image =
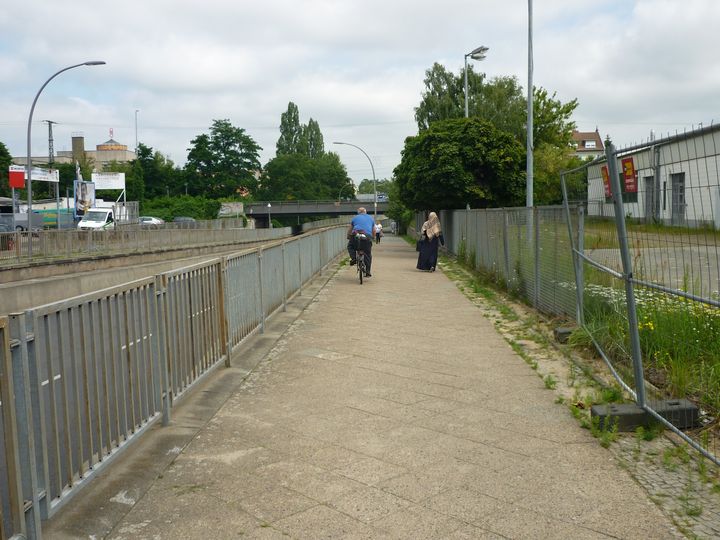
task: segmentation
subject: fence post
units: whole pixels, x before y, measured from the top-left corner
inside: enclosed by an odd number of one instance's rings
[[[231,367],[230,357],[231,353],[231,347],[229,343],[229,319],[227,311],[228,300],[227,297],[227,257],[221,257],[218,267],[217,285],[218,289],[218,296],[217,300],[219,304],[218,311],[220,319],[219,323],[221,354],[225,356],[225,367]]]
[[[503,216],[503,220],[504,224],[503,233],[503,245],[504,257],[506,280],[506,287],[509,292],[511,286],[510,267],[509,239],[508,233],[509,229],[509,218],[507,208],[502,208]]]
[[[565,213],[565,217],[570,245],[575,278],[576,294],[576,320],[579,325],[584,326],[583,312],[582,271],[582,261],[578,253],[582,253],[579,246],[582,244],[582,226],[581,222],[582,208],[582,204],[578,208],[578,245],[576,245],[573,233],[572,223],[572,219],[570,211],[565,174],[561,174],[560,178],[563,197],[563,206]]]
[[[629,250],[620,180],[617,167],[616,150],[612,143],[608,142],[606,149],[606,157],[612,192],[616,224],[623,269],[623,280],[625,284],[626,297],[628,312],[628,328],[632,354],[636,393],[636,401],[639,406],[645,408],[646,404],[644,384],[644,376],[640,343],[633,283],[632,261]]]
[[[262,248],[259,248],[257,252],[258,270],[259,303],[260,327],[260,333],[264,333],[265,329],[265,314],[264,310],[263,287],[263,261],[262,263],[263,255]]]
[[[540,271],[540,251],[539,216],[538,207],[534,206],[532,209],[532,226],[531,230],[533,231],[534,239],[534,282],[533,307],[538,310],[539,306]]]
[[[24,313],[10,314],[11,335],[20,343],[12,353],[12,370],[13,384],[15,389],[14,398],[17,432],[17,442],[20,482],[22,493],[22,498],[19,502],[21,506],[27,506],[24,512],[24,531],[27,537],[37,540],[41,539],[41,520],[39,502],[33,422],[32,405],[30,386],[28,350],[28,338],[25,325],[26,317]],[[25,505],[25,501],[29,501],[29,506]]]
[[[281,245],[282,261],[282,283],[283,281],[282,290],[282,305],[283,305],[282,309],[283,313],[287,311],[287,295],[286,272],[286,241],[283,240]]]
[[[303,280],[302,277],[302,240],[296,240],[298,247],[298,251],[299,273],[299,281],[298,296],[302,295]]]
[[[156,348],[153,352],[158,365],[160,392],[160,399],[162,411],[162,425],[165,426],[169,425],[171,417],[171,399],[172,391],[168,366],[169,354],[169,346],[168,342],[169,336],[168,328],[169,320],[167,305],[167,276],[163,274],[155,276],[155,320],[151,322],[157,330]]]
[[[578,264],[577,273],[579,286],[578,290],[579,308],[578,316],[580,324],[585,325],[584,314],[584,265],[580,256],[578,256]],[[581,203],[578,208],[578,243],[577,248],[579,254],[584,254],[584,218],[585,216],[584,207]]]

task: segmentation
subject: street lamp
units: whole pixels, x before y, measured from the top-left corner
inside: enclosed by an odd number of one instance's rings
[[[268,212],[268,216],[269,228],[272,229],[271,212],[271,203],[268,203],[267,206]]]
[[[532,0],[528,0],[528,78],[527,101],[527,120],[526,124],[527,128],[526,169],[526,206],[530,208],[533,207],[533,109],[533,54],[532,31]]]
[[[60,74],[64,72],[77,67],[86,66],[104,65],[106,61],[90,61],[69,66],[58,71],[46,80],[37,93],[33,101],[29,114],[27,132],[27,159],[26,168],[27,174],[28,224],[28,231],[32,231],[32,196],[31,173],[32,168],[31,155],[31,124],[34,111],[37,101],[41,93],[50,81]],[[28,242],[28,255],[32,257],[32,242]]]
[[[469,56],[471,59],[480,61],[484,59],[487,52],[490,48],[483,46],[481,46],[464,55],[464,61],[465,65],[464,76],[465,110],[465,118],[469,118],[468,93],[468,64],[467,60]]]
[[[377,190],[376,179],[373,165],[371,160],[367,153],[361,148],[358,146],[350,143],[342,142],[333,142],[333,144],[340,145],[346,145],[354,147],[361,151],[366,157],[370,163],[373,176],[374,198],[374,220],[377,221]]]
[[[340,189],[338,195],[338,202],[340,202],[340,198],[341,194],[346,187],[350,187],[352,184],[344,184]]]

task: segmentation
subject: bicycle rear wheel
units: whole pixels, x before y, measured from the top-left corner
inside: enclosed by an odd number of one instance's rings
[[[360,283],[362,286],[365,272],[365,267],[364,252],[357,252],[357,267],[359,278]]]

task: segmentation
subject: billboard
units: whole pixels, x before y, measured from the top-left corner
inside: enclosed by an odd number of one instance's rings
[[[102,173],[92,172],[91,179],[95,186],[95,190],[125,190],[125,173],[112,172]]]
[[[25,166],[11,165],[9,168],[9,184],[11,188],[25,188],[26,170]],[[59,183],[59,171],[54,169],[41,169],[36,167],[31,169],[31,177],[33,181],[42,181],[55,183]]]
[[[83,216],[87,210],[95,206],[95,184],[91,182],[75,181],[74,186],[75,216]]]

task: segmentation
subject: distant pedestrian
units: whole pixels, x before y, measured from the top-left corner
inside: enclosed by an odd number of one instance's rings
[[[444,245],[444,240],[440,220],[435,212],[430,212],[428,219],[423,225],[421,231],[421,237],[419,243],[419,252],[417,266],[418,270],[434,272],[437,262],[439,245]]]
[[[382,224],[379,222],[377,222],[375,228],[376,243],[379,244],[382,236]]]

